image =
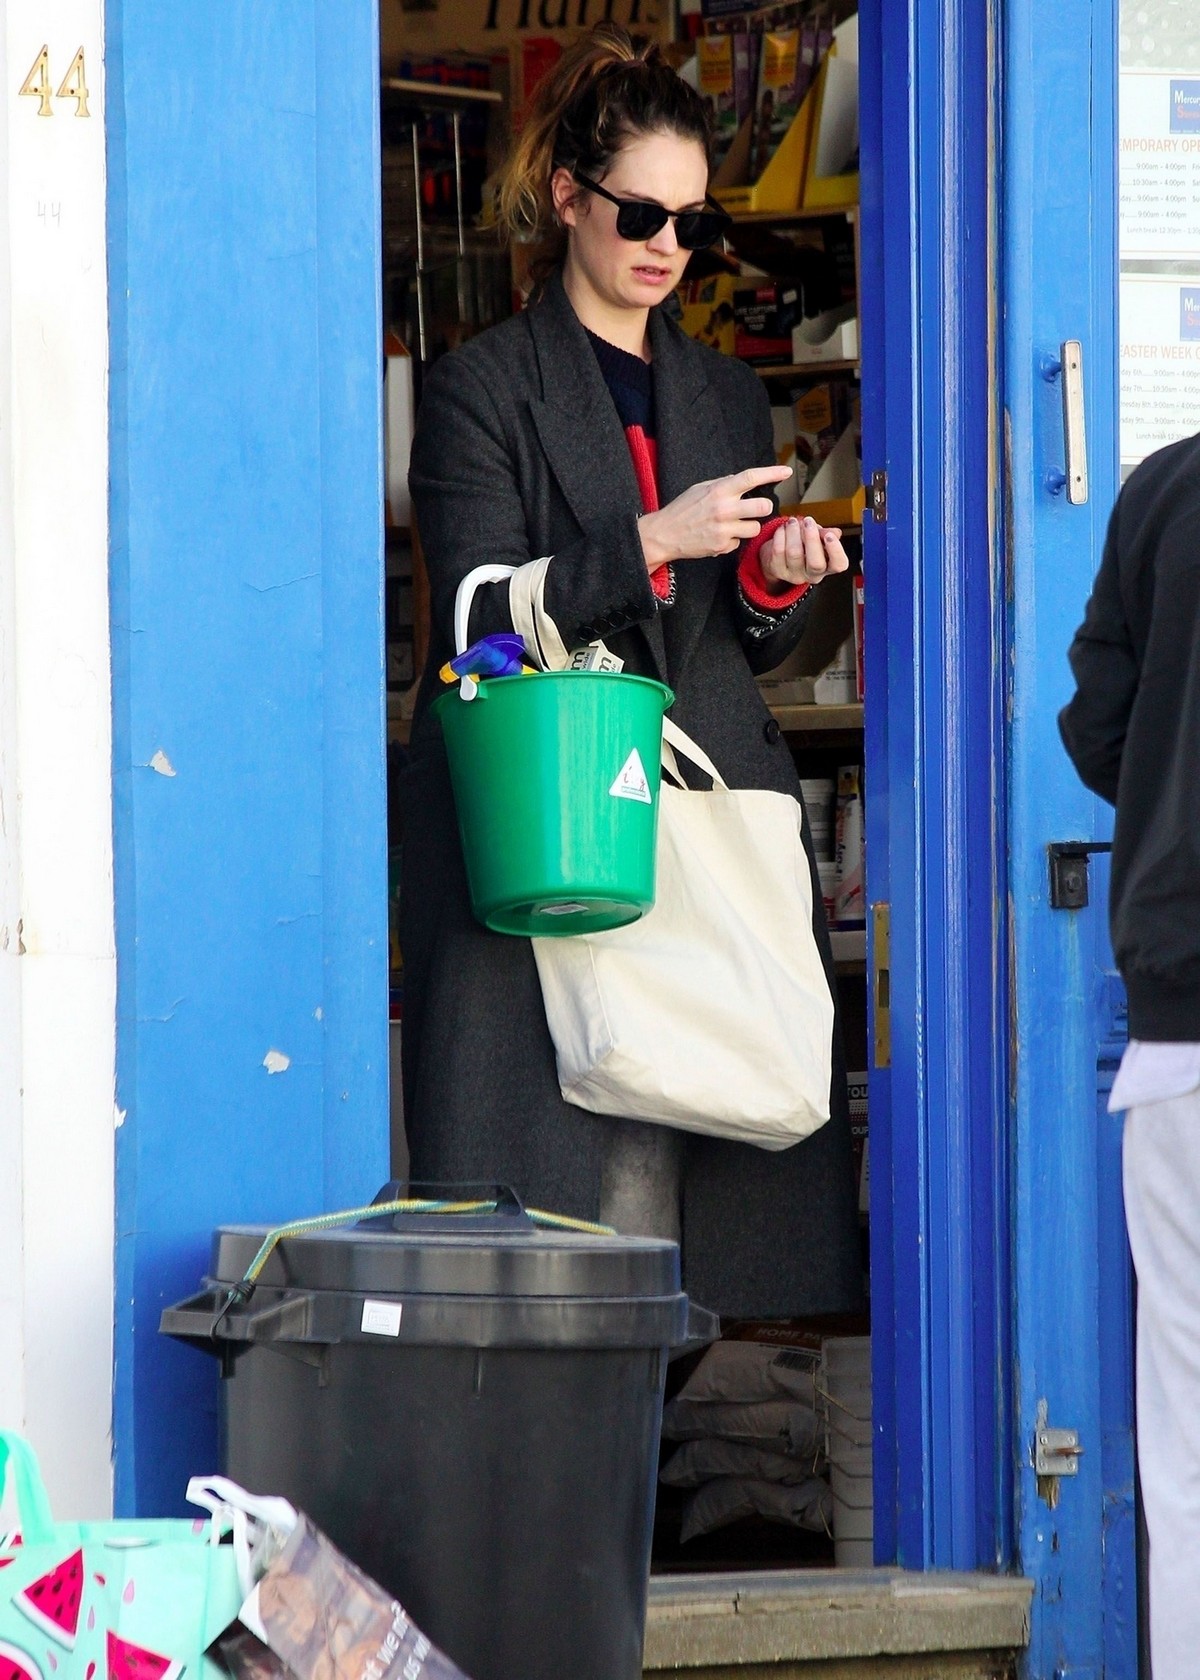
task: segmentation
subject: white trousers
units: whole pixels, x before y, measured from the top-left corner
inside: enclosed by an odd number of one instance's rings
[[[1150,1636],[1153,1680],[1195,1680],[1200,1673],[1200,1090],[1186,1095],[1129,1109],[1125,1122],[1123,1152],[1124,1197],[1129,1236],[1138,1283],[1136,1382],[1138,1462],[1150,1544]]]

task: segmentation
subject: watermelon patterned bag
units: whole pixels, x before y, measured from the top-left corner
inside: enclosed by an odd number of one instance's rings
[[[221,1666],[204,1653],[237,1616],[242,1598],[233,1546],[216,1544],[212,1520],[124,1520],[72,1523],[54,1523],[35,1456],[23,1437],[0,1431],[0,1490],[14,1491],[20,1529],[0,1537],[0,1680],[228,1680]]]

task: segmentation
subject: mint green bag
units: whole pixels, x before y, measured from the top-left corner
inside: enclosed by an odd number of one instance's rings
[[[0,1538],[0,1680],[191,1680],[216,1680],[224,1671],[203,1653],[237,1616],[243,1598],[232,1544],[223,1545],[214,1518],[54,1523],[34,1452],[21,1436],[0,1431],[0,1489],[13,1493],[20,1529]]]

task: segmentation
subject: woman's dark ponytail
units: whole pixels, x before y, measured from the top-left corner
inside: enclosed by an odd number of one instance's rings
[[[563,257],[567,239],[556,215],[549,182],[560,166],[602,179],[622,145],[639,134],[667,132],[695,140],[708,155],[711,137],[708,117],[698,93],[679,77],[657,44],[637,47],[623,27],[603,22],[571,45],[537,85],[502,177],[497,204],[498,222],[505,237],[534,245],[540,268]]]

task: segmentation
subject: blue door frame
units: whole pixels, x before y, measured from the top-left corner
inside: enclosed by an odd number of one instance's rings
[[[996,15],[983,0],[865,0],[861,10],[864,472],[887,472],[887,518],[867,522],[864,549],[867,625],[867,863],[869,899],[890,906],[891,1067],[872,1070],[870,1095],[876,1560],[918,1568],[1006,1568],[1012,1554],[1007,1085],[1004,677],[1005,615],[997,459],[999,355],[995,317],[999,173]]]
[[[1040,361],[1064,337],[1082,337],[1091,367],[1112,366],[1111,130],[1102,92],[1115,38],[1110,1],[1062,0],[1053,10],[1000,0],[863,0],[864,467],[888,472],[886,519],[867,523],[868,887],[891,911],[891,1065],[871,1073],[877,1557],[915,1567],[1022,1567],[1038,1581],[1031,1674],[1127,1675],[1113,1632],[1129,1571],[1104,1564],[1106,1539],[1127,1547],[1128,1405],[1102,1401],[1097,1304],[1129,1288],[1123,1249],[1101,1241],[1114,1208],[1113,1127],[1095,1129],[1099,1093],[1119,1032],[1095,921],[1047,910],[1044,844],[1102,832],[1058,749],[1052,716],[1067,687],[1063,650],[1087,591],[1111,484],[1113,396],[1091,388],[1092,504],[1070,510],[1045,490],[1057,401]],[[382,662],[377,22],[374,0],[232,0],[225,7],[113,0],[108,9],[115,838],[119,969],[117,1362],[114,1433],[120,1509],[177,1510],[187,1474],[215,1461],[215,1371],[155,1334],[159,1309],[197,1284],[213,1224],[346,1204],[372,1192],[387,1166],[384,743]],[[1028,1448],[1038,1398],[1097,1449],[1051,1511],[1034,1482]]]
[[[160,1308],[199,1287],[213,1225],[230,1220],[272,1220],[368,1199],[388,1175],[378,90],[378,22],[374,0],[109,1],[106,39],[111,329],[111,567],[118,1012],[117,1282],[114,1442],[117,1509],[152,1514],[180,1509],[188,1475],[216,1466],[216,1366],[156,1334]]]

